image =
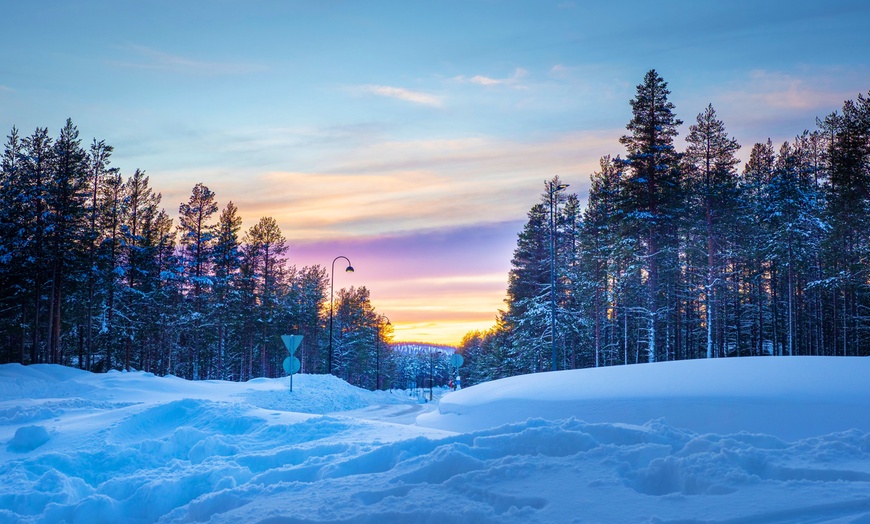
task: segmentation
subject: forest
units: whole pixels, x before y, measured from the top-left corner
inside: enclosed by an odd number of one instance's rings
[[[461,345],[468,382],[473,383],[511,375],[542,371],[685,359],[770,355],[870,355],[870,212],[870,100],[862,95],[843,104],[842,109],[815,121],[816,129],[799,133],[792,142],[754,144],[741,170],[737,156],[740,147],[710,104],[688,127],[684,152],[674,145],[681,124],[666,83],[654,69],[647,73],[630,103],[633,115],[619,141],[626,154],[600,158],[600,169],[593,174],[585,207],[558,177],[546,181],[540,202],[532,207],[514,250],[505,306],[492,330],[467,334]]]
[[[545,182],[540,202],[531,208],[514,252],[503,311],[490,331],[468,333],[457,350],[464,355],[463,385],[524,373],[682,359],[771,355],[868,355],[870,319],[870,101],[860,94],[786,143],[756,143],[741,169],[738,144],[709,104],[688,127],[684,152],[674,145],[680,126],[666,81],[651,69],[630,101],[632,116],[619,142],[625,154],[600,158],[584,207],[558,176]],[[24,137],[13,127],[3,148],[0,188],[0,363],[56,363],[96,371],[133,369],[193,379],[243,380],[284,375],[282,334],[302,334],[301,373],[331,373],[366,389],[420,387],[449,381],[448,349],[424,345],[391,345],[392,325],[373,306],[365,286],[332,291],[326,266],[296,267],[289,262],[287,242],[273,217],[264,217],[243,233],[239,209],[229,200],[221,210],[214,193],[203,183],[196,184],[174,223],[142,169],[126,177],[112,163],[113,147],[98,139],[85,146],[76,126],[68,119],[55,138],[43,127]]]
[[[177,224],[170,218],[144,170],[125,177],[111,162],[114,147],[96,139],[85,149],[77,127],[68,119],[56,139],[44,127],[23,138],[14,127],[6,139],[0,178],[0,363],[55,363],[100,372],[132,369],[192,379],[244,380],[285,375],[282,364],[288,354],[280,338],[284,333],[304,336],[297,354],[304,373],[330,373],[365,388],[416,387],[446,382],[446,352],[431,346],[406,344],[396,350],[389,345],[393,331],[388,319],[375,311],[365,286],[337,289],[331,301],[328,268],[319,266],[297,268],[289,263],[287,242],[273,217],[264,217],[243,233],[239,209],[229,200],[221,210],[214,194],[203,182],[193,186],[189,200],[179,206]]]

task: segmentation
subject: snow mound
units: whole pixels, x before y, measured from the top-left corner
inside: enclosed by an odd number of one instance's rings
[[[470,431],[537,418],[552,420],[575,418],[588,422],[615,422],[641,425],[651,420],[663,419],[670,425],[700,433],[727,433],[742,431],[771,434],[787,440],[792,440],[853,429],[870,432],[870,358],[852,357],[756,357],[679,361],[554,372],[513,377],[482,384],[445,395],[440,401],[438,411],[421,415],[417,419],[418,425],[455,431]]]
[[[50,437],[48,430],[43,426],[33,425],[35,426],[24,426],[17,429],[13,438],[9,444],[9,449],[14,452],[24,452],[31,451],[47,443]]]
[[[374,405],[404,404],[409,401],[403,394],[384,391],[369,391],[351,386],[346,382],[332,375],[295,375],[293,379],[293,391],[290,393],[290,378],[269,380],[257,379],[248,383],[262,387],[239,394],[246,403],[266,409],[321,414],[359,409]]]
[[[84,382],[77,380],[89,376],[88,372],[72,368],[40,364],[25,366],[18,364],[5,364],[0,366],[0,399],[7,400],[15,399],[50,398],[59,398],[72,397],[90,392],[92,388]]]

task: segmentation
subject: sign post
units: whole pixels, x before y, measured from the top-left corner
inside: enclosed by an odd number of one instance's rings
[[[299,347],[302,341],[303,335],[282,335],[281,338],[291,356],[286,357],[283,362],[283,368],[286,374],[290,375],[290,390],[292,393],[293,387],[293,375],[299,371],[301,367],[301,363],[299,359],[293,355]]]
[[[450,363],[454,369],[455,380],[453,390],[454,388],[454,392],[457,388],[461,389],[459,385],[460,383],[460,379],[458,373],[458,368],[462,366],[464,362],[464,359],[462,355],[458,353],[454,353],[450,358]]]

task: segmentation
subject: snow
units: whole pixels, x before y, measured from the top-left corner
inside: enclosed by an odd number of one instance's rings
[[[139,372],[96,374],[53,365],[0,365],[0,523],[59,522],[258,522],[262,523],[507,522],[811,522],[870,523],[870,357],[769,357],[671,362],[537,374],[495,381],[442,395],[432,403],[403,391],[369,393],[328,375],[295,375],[291,393],[288,379],[257,379],[244,383],[185,380]]]

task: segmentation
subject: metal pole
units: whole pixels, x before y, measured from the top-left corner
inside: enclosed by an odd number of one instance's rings
[[[332,375],[333,361],[333,308],[334,286],[334,265],[335,261],[333,259],[330,282],[331,285],[330,290],[330,306],[329,329],[328,359],[328,373]]]
[[[332,375],[333,367],[333,310],[334,288],[334,266],[336,261],[341,258],[347,260],[348,264],[348,269],[345,271],[352,272],[353,270],[352,265],[349,259],[343,256],[337,256],[332,262],[331,268],[330,289],[330,306],[329,329],[328,369],[328,373]]]

